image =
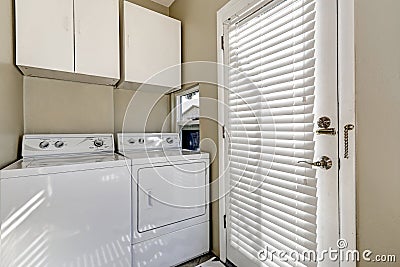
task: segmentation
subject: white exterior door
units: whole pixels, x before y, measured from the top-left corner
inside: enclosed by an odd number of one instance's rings
[[[77,73],[110,78],[119,79],[119,2],[115,0],[74,0],[75,18],[75,70]]]
[[[70,72],[74,72],[73,11],[73,0],[15,0],[16,18],[16,64],[19,66],[28,66],[37,68]]]
[[[235,15],[225,22],[224,44],[224,63],[228,66],[224,74],[225,93],[224,98],[225,107],[224,114],[225,125],[224,154],[223,160],[226,173],[226,221],[227,259],[238,267],[267,266],[316,266],[314,259],[297,262],[288,255],[294,250],[301,256],[304,252],[337,249],[339,235],[338,184],[339,157],[338,152],[338,135],[328,133],[338,126],[337,73],[337,2],[329,0],[274,0],[264,2]],[[324,260],[318,266],[339,266],[339,261],[331,261],[326,254]],[[287,252],[281,257],[269,253],[259,254],[262,250]],[[330,125],[317,124],[322,117],[330,118]],[[330,160],[321,161],[325,156]]]

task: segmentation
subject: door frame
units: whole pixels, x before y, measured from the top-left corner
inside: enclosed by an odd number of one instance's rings
[[[356,250],[356,177],[355,168],[356,158],[355,131],[350,132],[349,155],[349,159],[343,159],[344,147],[344,141],[343,134],[344,126],[350,123],[356,125],[355,102],[355,54],[354,21],[355,17],[354,12],[354,0],[336,0],[338,4],[338,100],[340,104],[338,110],[339,122],[338,126],[340,167],[339,172],[339,228],[340,238],[346,240],[348,245],[347,249],[352,250]],[[224,83],[224,52],[222,48],[221,36],[223,36],[224,30],[224,22],[240,11],[257,4],[260,0],[231,0],[217,12],[217,40],[218,84],[220,85],[218,89],[218,120],[221,125],[225,125],[224,103],[225,99],[225,90],[222,86]],[[225,193],[226,186],[224,174],[224,167],[225,157],[224,153],[219,153],[219,233],[220,258],[223,262],[227,262],[227,238],[225,225],[226,203]],[[219,143],[218,146],[220,152],[225,151],[224,136],[224,128],[218,132]],[[352,267],[356,266],[356,262],[341,262],[339,266]]]

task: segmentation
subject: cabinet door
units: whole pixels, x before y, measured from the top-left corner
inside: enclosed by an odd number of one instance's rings
[[[118,0],[75,0],[75,70],[77,73],[119,79],[119,5]]]
[[[125,1],[124,12],[124,39],[125,54],[124,58],[125,62],[125,81],[141,83],[146,83],[164,86],[175,86],[180,85],[181,75],[180,67],[181,59],[181,22],[155,12]],[[164,71],[173,66],[179,66],[172,70]]]
[[[70,72],[74,72],[74,59],[73,52],[74,48],[73,35],[73,0],[15,0],[16,20],[16,64],[22,66]]]

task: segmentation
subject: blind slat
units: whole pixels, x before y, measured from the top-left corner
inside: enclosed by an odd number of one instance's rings
[[[316,235],[288,223],[273,216],[270,216],[269,213],[265,212],[266,216],[262,218],[256,215],[260,214],[260,209],[263,210],[263,207],[259,207],[257,208],[244,202],[240,202],[236,200],[232,203],[233,211],[245,216],[245,222],[257,229],[257,227],[260,228],[262,233],[272,232],[271,234],[275,236],[274,240],[275,239],[288,246],[292,248],[296,247],[296,245],[300,245],[304,248],[313,248],[316,246],[312,241]],[[237,207],[239,209],[234,209]]]
[[[309,240],[313,237],[315,237],[315,233],[316,227],[314,221],[315,221],[315,217],[310,216],[309,221],[304,220],[298,217],[307,215],[301,215],[297,214],[297,216],[287,213],[277,208],[272,205],[266,205],[263,203],[257,202],[252,199],[245,196],[241,196],[236,192],[231,192],[235,197],[234,199],[239,203],[245,203],[250,206],[258,208],[258,213],[263,212],[263,216],[270,218],[270,220],[278,221],[282,224],[295,230],[302,233],[302,235]]]
[[[301,207],[306,207],[311,211],[315,210],[317,201],[316,196],[308,195],[304,192],[304,193],[299,190],[294,192],[290,189],[279,187],[268,182],[268,176],[259,174],[257,175],[253,175],[249,178],[244,174],[236,175],[232,173],[232,181],[234,181],[237,188],[241,188],[250,191],[264,190],[264,191],[269,193],[273,193],[275,197],[282,197],[282,203],[291,206],[294,202],[297,205],[301,205]]]
[[[261,139],[261,133],[259,132],[248,133],[244,132],[232,132],[229,138],[231,139],[235,139],[235,142],[239,143],[239,140],[243,140],[243,143],[246,143],[251,142],[255,144],[266,146],[281,148],[304,149],[309,150],[313,150],[315,145],[314,141],[304,142],[304,141],[282,140],[275,140],[267,139],[265,140]],[[236,137],[240,137],[241,138],[236,138]]]
[[[290,81],[284,82],[280,84],[275,84],[268,86],[263,85],[261,86],[256,86],[254,82],[250,82],[236,86],[231,85],[231,89],[233,94],[242,96],[246,96],[246,93],[249,93],[251,95],[256,93],[264,95],[272,93],[276,93],[285,91],[289,90],[293,90],[301,88],[305,88],[310,86],[314,86],[315,80],[314,76],[308,77],[304,75],[303,79],[294,79]],[[251,93],[246,91],[252,91]]]
[[[252,201],[253,203],[257,203],[259,204],[254,206],[258,207],[264,207],[269,210],[269,214],[275,216],[279,217],[286,218],[292,223],[300,227],[305,230],[315,233],[316,229],[316,216],[299,209],[297,209],[279,202],[271,198],[263,198],[260,200],[254,200],[257,199],[250,194],[242,194],[246,191],[239,188],[236,188],[230,192],[232,199],[239,201]],[[261,218],[264,215],[260,215]]]
[[[230,170],[235,179],[239,179],[243,177],[244,179],[242,182],[250,183],[250,185],[259,185],[263,183],[269,184],[273,186],[277,186],[285,190],[295,191],[294,193],[298,192],[302,194],[306,197],[310,196],[313,201],[316,196],[316,189],[312,187],[299,184],[300,183],[295,183],[285,180],[278,179],[270,176],[269,175],[255,174],[250,171],[253,168],[239,169],[232,166]],[[261,168],[257,168],[257,172],[263,172],[268,173],[268,171]],[[285,194],[290,192],[288,191],[284,191]],[[280,191],[278,190],[272,189],[272,191]]]
[[[229,105],[233,107],[240,104],[245,104],[256,103],[260,101],[260,96],[264,102],[268,102],[268,106],[270,106],[270,101],[302,97],[310,96],[314,96],[315,87],[311,86],[303,88],[284,91],[282,91],[277,93],[263,94],[262,95],[260,91],[259,94],[255,94],[254,96],[251,95],[246,97],[241,94],[236,94],[231,96],[229,100]]]
[[[297,164],[297,161],[293,159],[291,162],[294,164],[289,164],[283,161],[279,162],[273,155],[264,155],[260,153],[253,153],[245,152],[235,153],[235,151],[230,155],[229,159],[236,162],[250,165],[255,166],[259,166],[270,170],[274,170],[290,174],[299,175],[303,175],[309,178],[313,178],[315,173],[311,171],[313,169],[310,167],[302,167]]]
[[[241,144],[232,144],[231,147],[233,155],[250,156],[256,156],[249,153],[252,151],[258,151],[252,153],[268,154],[272,154],[271,159],[277,162],[281,161],[288,163],[292,163],[294,157],[295,162],[298,159],[312,159],[313,155],[313,150],[295,149],[286,149],[273,147],[263,146],[251,145],[243,143]],[[262,157],[263,161],[268,159],[266,157]],[[287,160],[283,159],[287,156]]]
[[[280,13],[281,14],[286,15],[292,11],[300,8],[313,2],[315,0],[305,0],[301,2],[300,1],[296,1],[290,0],[292,1],[284,1],[278,5],[277,5],[272,9],[268,10],[268,14],[270,19],[269,21],[273,21],[281,17]],[[238,34],[245,30],[250,29],[248,28],[253,28],[257,29],[258,27],[262,27],[266,25],[263,24],[263,18],[260,13],[259,16],[246,23],[244,23],[239,27],[238,28],[236,23],[232,23],[231,26],[230,30],[232,31],[234,30],[238,30]]]
[[[263,49],[272,47],[280,43],[286,42],[291,39],[295,36],[297,37],[305,34],[305,33],[313,30],[315,24],[314,20],[315,12],[309,13],[298,14],[296,15],[304,15],[291,21],[291,18],[280,21],[280,25],[278,28],[274,28],[274,25],[269,25],[269,27],[265,27],[260,29],[259,30],[247,35],[243,34],[240,39],[233,43],[230,49],[231,53],[235,53],[237,56],[240,52],[244,55],[248,55],[252,54],[256,50]],[[268,39],[264,36],[268,33]],[[261,43],[262,46],[256,49]]]
[[[291,181],[288,179],[284,179],[276,178],[271,175],[270,175],[263,177],[265,178],[265,182],[291,190],[295,191],[298,190],[303,193],[312,196],[316,196],[316,191],[315,187],[307,185],[304,185],[304,183],[301,178],[300,180],[295,182]],[[231,172],[237,176],[243,176],[249,178],[254,178],[254,172],[258,171],[253,169],[259,169],[252,166],[251,167],[247,166],[246,169],[239,168],[240,164],[234,164],[236,165],[231,164],[230,168]]]

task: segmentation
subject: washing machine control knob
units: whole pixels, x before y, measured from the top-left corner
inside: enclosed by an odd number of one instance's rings
[[[62,141],[58,141],[53,145],[57,148],[62,148],[64,146],[64,142]]]
[[[173,138],[169,137],[167,139],[166,137],[166,142],[169,144],[173,144],[174,142]]]
[[[47,141],[44,141],[40,142],[39,146],[41,149],[45,149],[49,147],[50,143]]]
[[[104,141],[100,139],[96,139],[94,142],[94,145],[99,148],[100,146],[101,148],[104,144]]]
[[[136,142],[136,140],[132,138],[128,140],[128,143],[131,144],[135,144]]]

